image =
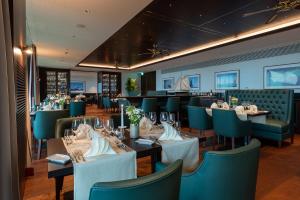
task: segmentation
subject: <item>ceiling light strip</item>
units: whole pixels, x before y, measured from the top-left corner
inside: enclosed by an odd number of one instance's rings
[[[198,46],[182,51],[173,54],[165,57],[163,58],[154,59],[150,61],[145,62],[135,65],[131,66],[130,69],[134,69],[148,65],[158,62],[171,59],[177,57],[193,53],[211,48],[219,46],[233,42],[240,40],[249,38],[255,36],[285,28],[299,24],[300,24],[300,18],[296,19],[294,19],[287,22],[285,22],[271,26],[266,27],[256,30],[249,31],[236,36],[229,37],[225,39],[219,40],[215,42],[210,43]]]

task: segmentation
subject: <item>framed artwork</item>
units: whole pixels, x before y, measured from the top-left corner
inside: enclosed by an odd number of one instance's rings
[[[264,67],[264,88],[267,89],[296,89],[300,88],[300,63],[291,63],[293,64],[288,64],[272,66],[268,66]]]
[[[86,90],[86,85],[85,81],[71,81],[70,86],[70,92],[73,93],[84,93]]]
[[[164,81],[162,82],[163,86],[163,90],[173,90],[174,88],[174,86],[175,82],[174,77],[170,77],[172,78],[165,78],[161,81]]]
[[[239,70],[231,70],[233,71],[228,71],[216,72],[215,75],[215,89],[218,90],[226,90],[235,89],[239,89]]]
[[[200,88],[200,74],[195,74],[197,75],[189,75],[188,78],[189,82],[190,90],[199,90]]]

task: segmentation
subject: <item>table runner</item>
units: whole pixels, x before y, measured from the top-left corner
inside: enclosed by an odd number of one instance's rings
[[[89,197],[90,188],[97,182],[106,182],[124,180],[137,178],[136,156],[136,152],[132,150],[130,151],[126,151],[118,147],[113,141],[116,138],[110,137],[105,137],[110,143],[113,148],[117,154],[109,155],[102,155],[90,157],[85,158],[85,162],[78,163],[73,161],[74,171],[74,200],[88,199]],[[91,145],[91,141],[84,139],[86,140],[75,140],[74,143],[67,145],[63,139],[63,141],[67,150],[70,155],[75,151],[79,149],[84,153],[88,150],[90,145]]]
[[[181,141],[159,141],[162,147],[162,163],[164,163],[168,164],[174,162],[179,159],[183,159],[183,169],[185,170],[189,170],[194,168],[197,166],[199,159],[199,142],[198,138],[194,137],[187,137],[183,135],[183,140]],[[148,131],[141,129],[140,130],[141,137],[145,137],[146,138],[151,136],[157,138],[158,138],[162,135],[163,131],[163,129],[156,127],[149,131]]]

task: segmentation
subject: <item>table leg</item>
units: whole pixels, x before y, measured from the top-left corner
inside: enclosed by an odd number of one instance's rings
[[[159,151],[154,151],[156,152],[152,152],[151,157],[151,168],[153,174],[155,171],[155,166],[156,162],[161,161],[161,152]]]
[[[63,185],[64,176],[57,176],[59,177],[55,177],[55,182],[56,196],[56,200],[59,200],[60,198],[60,193],[62,189]]]

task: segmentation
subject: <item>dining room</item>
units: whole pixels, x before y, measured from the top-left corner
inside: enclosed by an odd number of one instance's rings
[[[51,199],[84,200],[113,199],[148,200],[278,200],[300,199],[300,169],[300,0],[231,0],[225,1],[209,0],[63,0],[59,1],[49,0],[1,0],[0,5],[0,67],[0,94],[1,132],[0,137],[1,159],[6,161],[0,169],[0,199],[46,200]]]

